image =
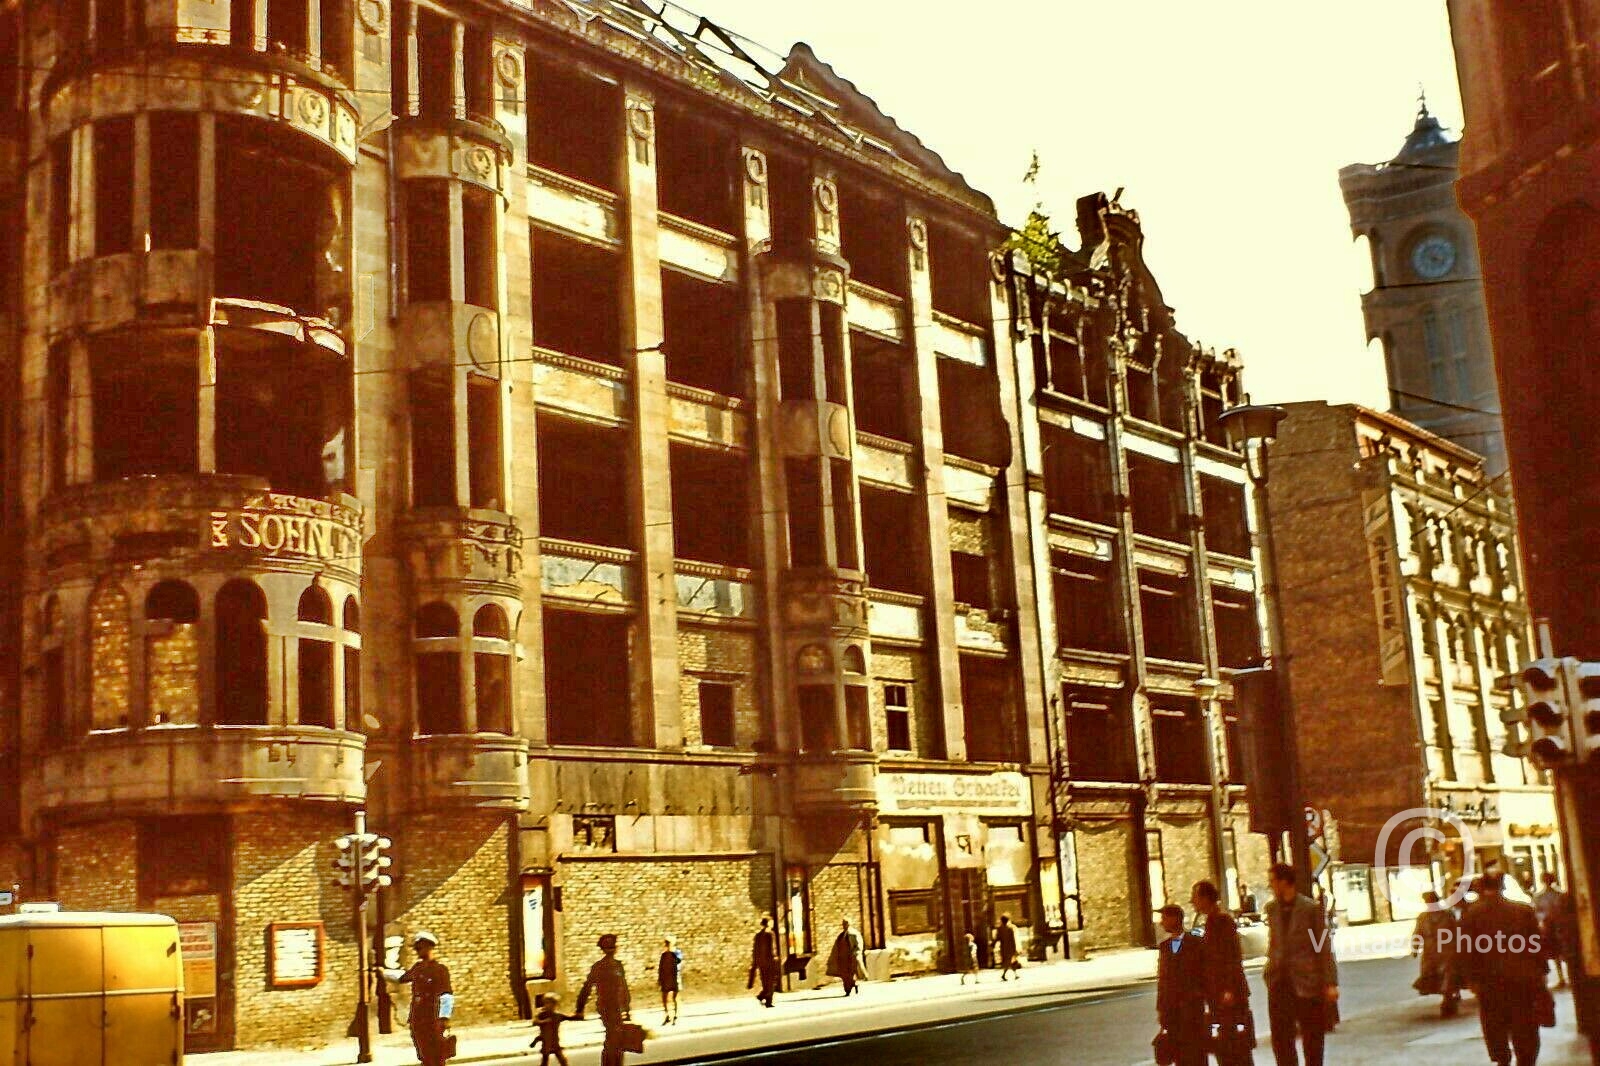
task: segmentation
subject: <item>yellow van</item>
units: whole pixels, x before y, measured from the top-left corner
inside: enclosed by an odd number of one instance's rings
[[[79,912],[0,915],[0,1066],[169,1066],[183,1062],[183,980],[178,928],[173,918],[158,915]]]

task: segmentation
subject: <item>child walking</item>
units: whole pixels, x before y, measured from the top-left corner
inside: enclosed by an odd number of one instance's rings
[[[554,1057],[561,1066],[569,1066],[560,1042],[559,1030],[561,1023],[572,1018],[557,1011],[559,997],[554,994],[544,994],[539,997],[539,1009],[533,1021],[539,1030],[539,1035],[530,1046],[542,1049],[541,1066],[549,1066],[550,1058]]]
[[[965,986],[969,974],[977,984],[979,971],[978,948],[973,933],[965,933],[963,946],[959,949],[960,955],[959,961],[961,977],[959,982]]]

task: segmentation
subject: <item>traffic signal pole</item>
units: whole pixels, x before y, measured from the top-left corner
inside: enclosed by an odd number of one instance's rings
[[[367,835],[365,809],[359,806],[354,813],[354,838],[352,847],[356,849],[358,877],[352,888],[357,949],[357,967],[358,995],[355,1020],[355,1027],[358,1046],[357,1063],[372,1063],[372,1016],[370,1006],[371,969],[369,965],[370,952],[369,933],[366,918],[368,891],[364,883],[364,862],[360,856],[364,854]]]

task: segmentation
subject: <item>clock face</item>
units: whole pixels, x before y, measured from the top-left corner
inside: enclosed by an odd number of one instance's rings
[[[1412,248],[1411,263],[1417,274],[1424,278],[1433,279],[1441,278],[1452,270],[1456,262],[1457,253],[1453,242],[1446,236],[1435,234],[1423,238]]]

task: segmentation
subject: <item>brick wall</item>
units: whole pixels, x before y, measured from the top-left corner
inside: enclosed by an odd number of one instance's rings
[[[1267,872],[1271,862],[1269,841],[1266,836],[1249,832],[1247,816],[1235,814],[1231,822],[1235,835],[1235,849],[1236,863],[1239,879],[1250,886],[1257,896],[1258,904],[1264,904],[1268,879]]]
[[[952,507],[949,512],[949,542],[951,551],[986,556],[991,556],[996,549],[988,516],[982,513],[969,511],[963,508]]]
[[[685,956],[683,999],[744,992],[752,939],[762,917],[775,913],[771,863],[766,856],[667,861],[592,860],[568,859],[562,863],[561,946],[570,1007],[599,951],[595,945],[602,933],[617,933],[636,1008],[658,1002],[656,968],[664,937],[672,936]]]
[[[130,692],[131,623],[128,596],[119,585],[108,583],[96,589],[89,607],[91,642],[91,727],[96,728],[116,728],[128,726],[131,711]]]
[[[151,723],[196,724],[200,718],[198,677],[200,654],[197,627],[192,624],[174,624],[168,633],[148,636],[146,646],[146,681],[149,703],[148,711]]]
[[[686,746],[703,745],[699,711],[699,683],[703,680],[732,681],[734,685],[734,727],[736,746],[750,748],[761,735],[761,717],[755,682],[757,647],[755,634],[747,630],[687,625],[680,621],[677,631],[680,671],[680,703]],[[733,676],[700,676],[696,674]]]
[[[1150,823],[1151,828],[1159,829],[1161,834],[1167,902],[1179,904],[1189,911],[1191,887],[1199,880],[1215,880],[1210,822],[1205,818],[1162,816]]]
[[[824,957],[840,928],[841,920],[849,919],[853,928],[862,932],[864,944],[867,940],[862,909],[862,866],[852,863],[839,863],[813,868],[809,887],[814,939],[819,954]]]
[[[942,709],[933,679],[927,672],[927,656],[919,651],[874,645],[871,664],[875,677],[870,689],[873,741],[875,751],[886,750],[888,742],[884,692],[884,683],[909,683],[908,699],[910,706],[913,751],[917,756],[934,757],[942,750]]]
[[[1135,858],[1132,821],[1116,820],[1080,823],[1075,834],[1079,890],[1084,918],[1083,943],[1089,949],[1124,947],[1139,940],[1134,933],[1133,902],[1139,893],[1134,874]]]
[[[107,821],[84,827],[65,828],[56,836],[53,897],[69,910],[138,911],[137,830],[131,821]]]

